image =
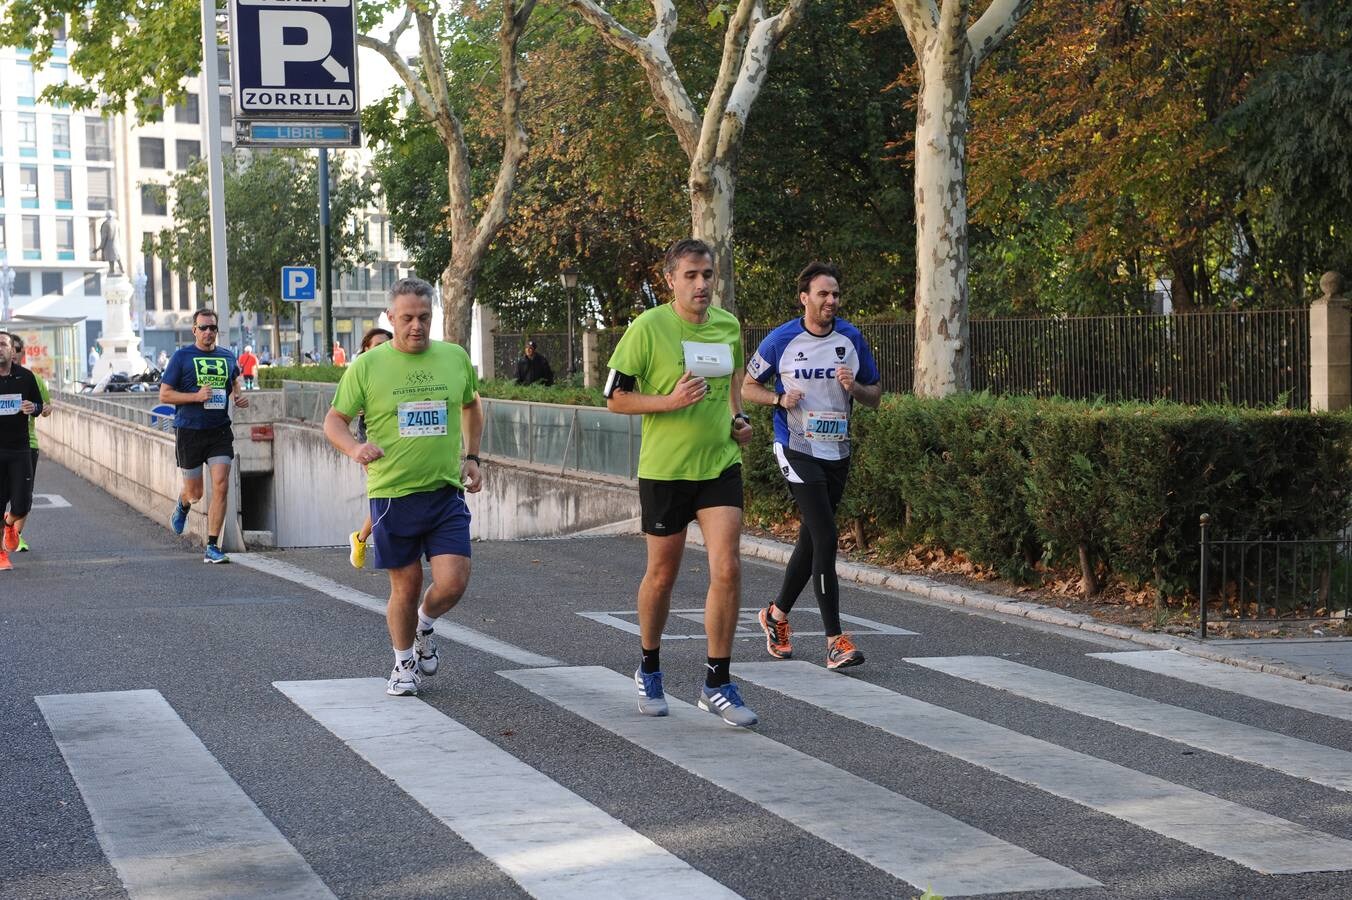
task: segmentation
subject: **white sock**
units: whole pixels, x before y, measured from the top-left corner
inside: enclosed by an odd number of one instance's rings
[[[415,663],[415,651],[411,647],[405,650],[394,649],[397,667],[411,668]]]
[[[421,606],[418,611],[418,628],[420,632],[431,631],[434,627],[435,621],[435,617],[428,617]]]

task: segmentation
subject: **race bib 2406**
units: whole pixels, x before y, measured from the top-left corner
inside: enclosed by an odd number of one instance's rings
[[[398,405],[398,415],[399,433],[401,437],[443,436],[447,434],[447,404],[445,400],[407,401]]]

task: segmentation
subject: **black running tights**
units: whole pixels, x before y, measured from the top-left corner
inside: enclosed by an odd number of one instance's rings
[[[842,632],[839,614],[839,593],[836,565],[838,533],[835,521],[835,511],[843,495],[846,482],[842,479],[831,479],[831,483],[788,483],[801,514],[801,521],[798,539],[787,566],[780,593],[774,604],[788,614],[807,582],[811,580],[827,637],[834,636]]]
[[[0,513],[7,511],[15,518],[23,518],[31,509],[33,484],[31,458],[30,451],[26,448],[21,450],[0,450]]]

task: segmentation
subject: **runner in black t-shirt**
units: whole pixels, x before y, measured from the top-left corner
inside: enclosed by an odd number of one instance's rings
[[[0,540],[0,572],[12,569],[8,553],[18,548],[19,535],[14,523],[26,516],[31,508],[33,482],[28,428],[29,418],[39,415],[43,407],[37,380],[30,371],[14,362],[15,353],[12,334],[0,331],[0,511],[5,511],[3,536]]]

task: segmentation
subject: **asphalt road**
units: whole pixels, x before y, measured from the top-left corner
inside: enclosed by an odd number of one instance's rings
[[[171,880],[183,876],[206,896],[269,896],[290,876],[298,897],[713,896],[720,889],[746,897],[915,897],[932,884],[940,893],[1063,898],[1349,898],[1352,868],[1352,767],[1352,696],[1272,677],[1272,699],[1142,670],[1092,655],[1141,649],[847,586],[842,603],[867,664],[849,673],[826,673],[810,595],[794,615],[798,664],[770,663],[758,630],[749,626],[735,647],[734,674],[762,722],[749,735],[680,704],[667,720],[638,717],[629,678],[638,661],[632,598],[643,568],[643,541],[628,537],[475,544],[471,590],[444,622],[471,630],[440,638],[442,668],[416,700],[384,697],[380,684],[391,664],[383,618],[360,604],[385,596],[383,573],[350,569],[345,550],[283,551],[222,566],[203,566],[199,550],[46,460],[24,553],[0,585],[0,898],[188,895]],[[701,679],[704,554],[690,547],[676,593],[663,658],[669,697],[693,705]],[[742,605],[749,611],[775,594],[779,570],[748,560]],[[252,826],[249,841],[229,833],[225,796]],[[255,837],[278,853],[249,870]],[[304,695],[335,690],[329,707]]]

